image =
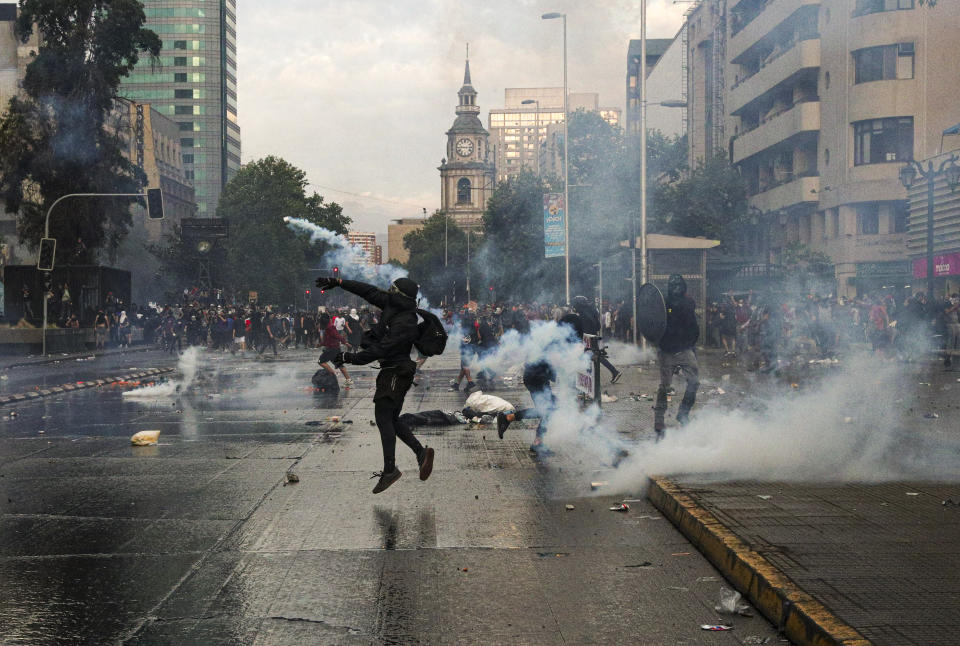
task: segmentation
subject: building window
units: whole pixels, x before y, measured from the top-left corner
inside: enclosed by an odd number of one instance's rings
[[[895,118],[873,119],[854,123],[855,165],[891,162],[904,162],[912,159],[914,138],[913,117],[893,117]]]
[[[194,162],[194,155],[192,154],[183,154],[182,157],[182,162],[185,164],[193,164]]]
[[[193,114],[193,106],[187,105],[176,105],[174,114],[179,115],[186,115]]]
[[[178,124],[180,132],[187,131],[194,131],[194,122],[179,122]]]
[[[187,66],[187,57],[174,57],[174,65],[177,66]]]
[[[877,235],[879,232],[879,204],[869,204],[857,206],[857,231],[858,235]]]
[[[457,183],[457,204],[471,204],[471,181],[467,178],[461,178]]]
[[[887,11],[904,10],[909,10],[914,8],[915,0],[856,0],[855,8],[853,13],[853,17]]]
[[[176,89],[174,92],[174,98],[181,99],[188,98],[194,98],[194,91],[191,89]]]
[[[897,202],[892,204],[892,226],[893,228],[892,233],[906,233],[907,231],[909,218],[909,206],[908,202],[904,201],[902,202]]]
[[[174,81],[178,83],[183,83],[187,82],[188,78],[187,73],[174,73]]]
[[[186,50],[187,48],[187,41],[185,40],[175,40],[174,43],[174,49],[177,50]]]
[[[181,138],[180,143],[182,148],[190,148],[194,147],[194,138]]]
[[[853,52],[855,68],[855,84],[882,80],[907,79],[914,79],[914,44],[910,42],[861,49]]]

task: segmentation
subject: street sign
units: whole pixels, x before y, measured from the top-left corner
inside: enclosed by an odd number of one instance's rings
[[[54,267],[55,254],[56,248],[56,238],[41,238],[38,256],[38,262],[37,266],[40,271],[52,271]]]
[[[185,218],[181,220],[181,237],[186,240],[207,240],[228,237],[228,225],[226,220],[222,218]]]

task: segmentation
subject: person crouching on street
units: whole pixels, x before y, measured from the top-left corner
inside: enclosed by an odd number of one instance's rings
[[[665,417],[668,391],[675,373],[681,373],[686,381],[686,389],[678,409],[677,420],[683,426],[689,421],[689,413],[694,405],[699,384],[699,370],[695,347],[699,334],[699,326],[695,311],[695,302],[686,293],[687,286],[682,276],[678,274],[672,274],[668,280],[668,291],[665,301],[667,316],[666,330],[660,340],[657,353],[660,372],[660,383],[654,408],[655,417],[654,426],[657,440],[663,439],[665,429]]]
[[[341,345],[345,340],[336,329],[331,317],[325,313],[320,316],[320,323],[323,328],[322,348],[321,353],[318,359],[318,364],[335,378],[337,374],[331,364],[337,357],[341,350]],[[338,367],[343,375],[345,382],[345,388],[352,388],[353,382],[350,378],[345,365],[341,364]]]
[[[360,297],[382,310],[378,321],[365,335],[360,351],[339,353],[334,361],[335,365],[349,364],[362,365],[379,360],[380,368],[376,381],[376,390],[373,398],[376,423],[380,432],[384,463],[383,470],[374,474],[379,480],[373,491],[374,495],[384,491],[402,476],[395,459],[396,437],[400,438],[416,455],[420,480],[426,480],[431,475],[434,458],[434,449],[420,444],[410,429],[399,420],[406,393],[412,385],[417,365],[411,358],[414,343],[419,335],[416,302],[419,286],[409,278],[397,278],[387,291],[365,283],[337,278],[321,277],[315,282],[319,289],[340,287]]]

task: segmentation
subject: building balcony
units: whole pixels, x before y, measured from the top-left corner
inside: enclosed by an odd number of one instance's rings
[[[820,39],[811,39],[798,42],[788,50],[765,62],[759,71],[731,87],[729,94],[729,113],[735,113],[749,103],[805,69],[815,69],[820,67]]]
[[[768,0],[760,14],[728,39],[727,52],[730,60],[736,62],[738,58],[752,46],[784,21],[791,17],[796,11],[805,6],[817,6],[821,5],[821,0]]]
[[[800,203],[815,203],[819,201],[819,194],[820,180],[819,176],[809,176],[805,177],[797,177],[768,189],[749,198],[750,205],[755,207],[764,212],[780,210]]]
[[[733,141],[733,163],[738,163],[781,142],[785,141],[801,133],[820,131],[820,104],[818,100],[796,104],[791,108],[769,119],[752,130],[741,134]]]

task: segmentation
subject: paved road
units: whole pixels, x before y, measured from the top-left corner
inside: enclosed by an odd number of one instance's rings
[[[718,573],[646,500],[634,500],[627,515],[607,510],[624,496],[590,494],[591,471],[562,452],[542,462],[527,452],[533,428],[514,429],[500,442],[492,428],[460,426],[419,433],[438,452],[434,475],[425,483],[416,479],[413,458],[399,446],[399,465],[405,476],[386,493],[373,497],[369,473],[380,466],[379,434],[371,425],[373,372],[358,371],[358,387],[328,402],[304,388],[314,367],[308,353],[286,353],[278,360],[248,360],[204,354],[195,390],[184,396],[131,400],[117,387],[78,392],[18,405],[19,417],[0,419],[0,639],[5,644],[96,643],[163,644],[493,644],[729,644],[777,642],[776,630],[761,618],[733,617],[734,631],[708,634],[699,625],[724,620],[713,610],[722,582]],[[464,395],[446,391],[445,384],[456,371],[456,359],[442,357],[428,362],[425,379],[409,396],[406,410],[460,408]],[[160,446],[131,448],[127,437],[147,428],[162,430]],[[636,421],[630,440],[647,443],[650,429]],[[288,469],[299,475],[300,483],[284,486]],[[70,380],[87,366],[63,366]],[[508,389],[498,394],[520,401],[526,396]],[[639,405],[620,402],[622,418]],[[353,423],[325,423],[334,414]],[[640,482],[629,498],[643,498]]]

